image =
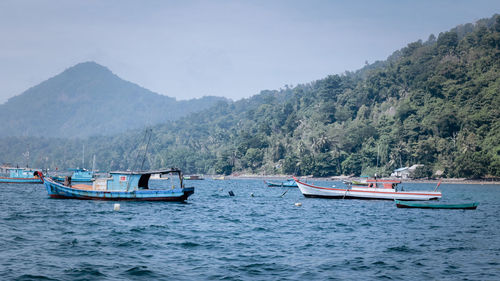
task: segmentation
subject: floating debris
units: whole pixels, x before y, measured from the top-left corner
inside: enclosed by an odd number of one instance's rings
[[[299,207],[302,206],[302,203],[298,202],[294,204],[296,205],[295,206]]]
[[[120,211],[120,204],[116,203],[115,205],[114,203],[114,211]]]
[[[235,196],[236,195],[232,192],[234,191],[230,191],[227,193],[231,196]]]

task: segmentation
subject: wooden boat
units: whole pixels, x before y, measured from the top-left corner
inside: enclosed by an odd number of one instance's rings
[[[414,208],[435,209],[459,209],[472,210],[476,209],[479,204],[478,202],[467,203],[457,204],[433,203],[429,203],[415,202],[407,201],[403,202],[395,199],[396,205],[399,208]]]
[[[274,182],[266,181],[264,179],[264,183],[268,185],[268,187],[298,187],[297,183],[292,179],[288,179],[287,181],[278,182]]]
[[[70,169],[70,171],[74,171],[73,172],[71,176],[71,182],[84,182],[88,183],[93,181],[94,179],[94,173],[95,172],[84,169],[76,168],[78,169]],[[52,179],[56,181],[64,182],[66,177],[62,176],[53,176]]]
[[[7,168],[8,173],[9,172],[8,176],[4,177],[0,177],[0,183],[21,183],[40,184],[43,182],[42,179],[42,174],[40,171],[31,169],[21,168]]]
[[[367,180],[368,186],[359,186],[353,185],[345,188],[333,187],[321,187],[299,181],[295,176],[294,179],[298,186],[302,194],[306,197],[313,197],[339,199],[362,199],[405,200],[432,200],[441,198],[441,192],[437,191],[405,191],[401,189],[398,190],[398,185],[402,182],[395,180],[371,179]]]
[[[96,178],[91,185],[79,184],[73,185],[70,183],[63,184],[55,181],[49,178],[44,178],[44,183],[49,197],[54,198],[94,200],[117,200],[140,201],[185,201],[188,197],[194,193],[194,187],[184,187],[182,173],[179,169],[167,169],[165,170],[154,171],[132,172],[128,171],[124,172],[110,172],[111,178]],[[179,178],[178,186],[166,189],[149,189],[149,180],[152,174],[177,174]]]

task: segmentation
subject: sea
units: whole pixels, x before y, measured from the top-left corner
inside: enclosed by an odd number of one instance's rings
[[[219,180],[186,181],[187,186],[195,186],[195,193],[185,203],[88,201],[65,199],[49,199],[43,185],[0,184],[0,280],[500,280],[500,185],[442,184],[439,188],[443,193],[442,202],[457,203],[477,201],[481,205],[475,210],[446,210],[398,209],[393,201],[365,200],[350,200],[305,198],[297,188],[267,187],[262,180],[252,179]],[[433,190],[436,184],[404,183],[405,190]],[[341,186],[342,182],[326,181],[309,181],[322,186]],[[120,211],[113,210],[116,203],[120,203]],[[155,186],[167,184],[159,180]]]

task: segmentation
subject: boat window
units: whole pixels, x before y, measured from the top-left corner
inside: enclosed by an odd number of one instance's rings
[[[140,178],[138,183],[138,187],[143,189],[147,189],[149,188],[148,184],[151,174],[142,174]]]

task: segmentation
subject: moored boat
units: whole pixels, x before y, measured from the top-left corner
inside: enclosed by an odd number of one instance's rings
[[[457,209],[472,210],[476,209],[479,204],[478,202],[464,203],[458,204],[436,203],[430,203],[424,202],[426,203],[418,202],[404,201],[395,200],[396,206],[399,208],[413,208],[434,209]]]
[[[264,183],[268,185],[268,187],[298,187],[297,183],[292,179],[288,179],[288,180],[280,182],[272,182],[264,180]]]
[[[302,194],[306,197],[313,197],[339,199],[363,199],[402,200],[433,200],[441,198],[441,192],[437,191],[406,191],[397,188],[401,181],[395,180],[389,180],[377,179],[367,180],[368,186],[359,186],[353,185],[345,188],[333,187],[323,187],[301,182],[301,181],[294,177],[294,179],[298,186]]]
[[[201,176],[197,175],[187,175],[189,176],[184,176],[183,179],[186,180],[203,180],[205,179]]]
[[[49,178],[44,178],[44,183],[48,193],[49,197],[54,198],[91,200],[116,200],[139,201],[185,201],[188,197],[194,193],[194,187],[185,187],[183,183],[182,171],[178,169],[164,169],[166,170],[134,172],[129,171],[121,172],[110,172],[111,178],[96,178],[92,185],[80,184],[71,185],[71,182],[67,185],[57,182]],[[175,174],[179,177],[178,186],[173,186],[167,189],[149,189],[149,180],[152,174]]]
[[[41,177],[42,173],[39,170],[23,168],[9,168],[5,169],[8,171],[8,176],[0,177],[0,183],[21,183],[40,184],[43,182]]]
[[[78,169],[71,169],[69,170],[73,172],[71,176],[71,182],[92,182],[94,178],[94,173],[95,172],[84,169],[76,168]],[[53,176],[52,178],[53,180],[62,182],[65,181],[66,177],[62,176]]]

